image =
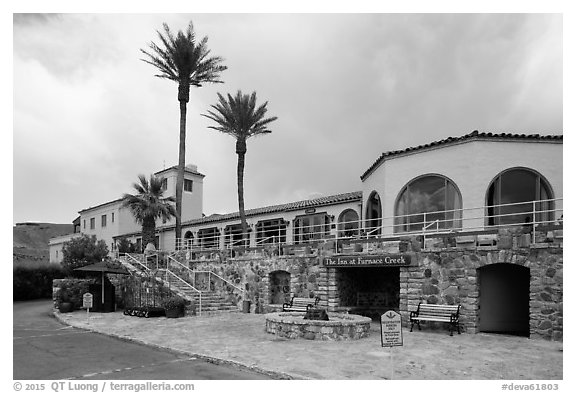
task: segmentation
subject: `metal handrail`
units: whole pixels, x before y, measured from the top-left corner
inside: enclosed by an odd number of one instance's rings
[[[168,269],[166,269],[166,281],[169,282],[168,278],[168,274],[170,274],[174,277],[182,282],[186,285],[191,289],[199,294],[199,316],[201,316],[202,310],[202,292],[197,289],[189,283],[187,282],[182,278],[173,272]]]
[[[211,271],[203,271],[197,270],[199,271],[194,270],[193,272],[198,273],[208,273],[209,275],[209,285],[210,283],[210,276],[213,275],[239,291],[243,297],[244,293],[244,290],[236,285],[231,283],[230,281]]]
[[[123,254],[128,257],[132,260],[136,262],[136,263],[144,268],[148,271],[150,271],[151,270],[147,266],[137,259],[130,254],[128,253]],[[140,255],[144,255],[142,254],[137,254]]]
[[[243,297],[244,292],[245,291],[241,288],[231,283],[230,281],[211,271],[203,271],[195,270],[191,269],[174,258],[168,255],[168,259],[174,262],[189,272],[189,273],[194,275],[193,281],[195,286],[196,279],[195,276],[198,273],[208,273],[209,275],[209,285],[210,283],[210,275],[214,275],[215,276],[222,281],[226,283],[239,291]],[[175,273],[171,271],[174,275]],[[169,265],[166,267],[169,268]]]

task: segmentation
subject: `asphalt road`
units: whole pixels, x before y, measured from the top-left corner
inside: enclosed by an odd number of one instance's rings
[[[70,379],[93,380],[243,380],[272,379],[268,376],[226,365],[217,365],[182,354],[158,349],[66,326],[57,321],[52,314],[52,300],[41,300],[13,303],[13,380],[51,380]]]

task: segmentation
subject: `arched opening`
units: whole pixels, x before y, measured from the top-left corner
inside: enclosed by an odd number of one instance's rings
[[[203,249],[215,249],[219,248],[220,234],[220,230],[216,227],[209,228],[203,228],[198,231],[198,245]]]
[[[369,236],[373,236],[380,235],[381,233],[382,210],[380,197],[376,191],[373,191],[370,195],[367,202],[366,211],[366,218],[365,222],[366,234]]]
[[[553,213],[554,207],[552,190],[547,180],[538,173],[528,168],[513,168],[502,172],[492,181],[488,189],[486,201],[487,209],[487,224],[492,226],[499,225],[510,225],[530,223],[549,223],[554,221]]]
[[[193,245],[194,237],[192,232],[190,231],[186,231],[184,237],[184,246],[186,249],[190,249]]]
[[[348,237],[346,238],[358,236],[359,232],[359,219],[358,214],[355,210],[351,209],[347,209],[341,213],[338,219],[338,238]]]
[[[498,264],[487,265],[477,269],[478,273],[479,297],[479,330],[482,332],[508,334],[528,337],[530,332],[529,323],[530,279],[530,268],[508,263],[496,263]]]
[[[286,271],[279,270],[269,273],[269,304],[282,304],[290,301],[290,284],[291,274]]]
[[[460,228],[462,224],[462,200],[461,195],[455,184],[449,179],[440,175],[424,175],[410,181],[400,192],[395,205],[395,219],[394,232],[402,232],[419,231],[430,228],[447,229]]]

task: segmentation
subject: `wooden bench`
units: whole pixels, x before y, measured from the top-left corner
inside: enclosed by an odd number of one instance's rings
[[[415,322],[421,331],[420,322],[423,321],[448,322],[449,326],[450,336],[453,336],[453,328],[456,328],[460,335],[459,317],[460,305],[444,305],[420,303],[416,311],[410,311],[410,317],[411,327],[410,332],[412,332]]]
[[[289,303],[283,303],[283,311],[289,311],[306,312],[310,308],[316,307],[319,301],[318,297],[314,298],[310,298],[298,297],[293,296]]]

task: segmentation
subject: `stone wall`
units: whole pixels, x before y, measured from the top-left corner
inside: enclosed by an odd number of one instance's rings
[[[501,230],[497,233],[472,236],[456,236],[424,240],[415,238],[401,242],[365,242],[345,250],[351,254],[405,253],[411,255],[411,265],[395,270],[399,276],[399,310],[402,315],[404,323],[408,324],[410,311],[415,310],[420,302],[461,305],[461,325],[465,332],[474,333],[479,331],[479,267],[497,264],[511,264],[528,268],[530,273],[529,292],[529,336],[562,341],[563,331],[563,251],[561,231],[536,234],[537,244],[531,244],[530,234]],[[251,312],[266,312],[279,311],[281,304],[270,304],[271,295],[270,274],[278,271],[290,273],[289,296],[299,296],[320,297],[319,306],[327,308],[329,312],[348,312],[354,299],[350,293],[356,286],[343,276],[343,269],[372,269],[368,268],[327,268],[322,265],[323,256],[332,254],[335,249],[321,249],[296,255],[281,255],[269,253],[188,262],[192,269],[213,271],[245,290],[247,300],[251,301]],[[231,292],[229,288],[216,285],[216,290]],[[234,295],[239,303],[243,299],[236,290]]]
[[[269,312],[281,308],[281,304],[270,304],[270,274],[279,271],[290,273],[290,296],[307,297],[315,297],[319,296],[325,308],[327,299],[326,288],[321,282],[326,282],[324,268],[320,265],[319,258],[314,256],[273,256],[237,258],[226,259],[223,263],[218,260],[208,260],[188,263],[191,269],[201,271],[205,270],[213,272],[228,280],[245,291],[244,300],[240,297],[238,291],[231,289],[216,279],[212,289],[221,292],[234,293],[238,301],[251,300],[251,312]]]
[[[479,297],[478,268],[493,264],[513,264],[530,268],[530,302],[529,306],[530,320],[530,337],[539,337],[556,340],[562,340],[563,324],[563,266],[562,249],[556,248],[527,248],[529,249],[480,251],[476,250],[466,250],[423,252],[414,253],[412,266],[400,270],[400,310],[405,322],[409,321],[409,311],[415,310],[420,302],[444,304],[461,304],[461,325],[464,331],[478,332]]]

